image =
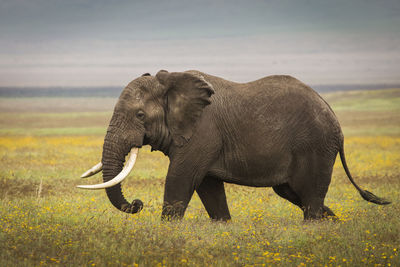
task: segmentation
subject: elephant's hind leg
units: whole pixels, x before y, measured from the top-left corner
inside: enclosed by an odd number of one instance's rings
[[[277,185],[272,187],[276,194],[285,199],[296,205],[302,209],[304,209],[303,208],[300,197],[292,190],[288,183],[284,183],[284,184]]]
[[[219,220],[226,221],[231,219],[230,213],[228,207],[225,193],[223,181],[207,176],[206,176],[196,190],[205,208],[211,219],[215,220]]]
[[[291,188],[288,183],[284,183],[276,186],[273,186],[273,189],[277,195],[278,194],[281,197],[289,201],[294,204],[300,208],[304,211],[304,206],[303,206],[300,198]],[[330,218],[335,219],[337,218],[330,208],[324,205],[323,208],[321,218]]]
[[[305,155],[299,156],[296,159],[296,172],[294,172],[292,178],[289,182],[289,186],[300,198],[305,220],[318,220],[330,217],[335,217],[335,215],[329,208],[324,205],[324,200],[331,180],[332,170],[336,155],[335,153],[316,151],[309,151],[309,153]]]

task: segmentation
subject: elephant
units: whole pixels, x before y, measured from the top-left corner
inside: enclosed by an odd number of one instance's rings
[[[170,160],[165,185],[161,219],[166,220],[182,218],[195,190],[210,218],[217,221],[231,220],[225,193],[224,182],[253,187],[271,187],[276,194],[297,206],[303,211],[304,220],[319,220],[327,218],[336,218],[334,212],[323,204],[331,179],[334,162],[338,153],[348,178],[364,199],[370,202],[382,205],[391,203],[361,188],[353,180],[346,162],[344,150],[344,138],[338,119],[329,105],[319,94],[296,78],[286,75],[269,76],[247,83],[237,83],[198,71],[170,72],[161,69],[155,76],[146,73],[130,82],[123,90],[115,106],[104,140],[101,162],[86,172],[81,177],[88,177],[102,170],[104,183],[94,185],[79,185],[85,189],[105,189],[110,202],[118,209],[127,213],[138,213],[143,207],[143,202],[137,199],[129,203],[122,193],[121,182],[129,173],[135,163],[138,151],[143,145],[150,145],[152,149],[163,152]],[[130,155],[125,164],[125,156]]]

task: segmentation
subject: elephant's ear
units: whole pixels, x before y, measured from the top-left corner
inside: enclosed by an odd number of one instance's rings
[[[213,87],[201,76],[183,72],[174,72],[170,73],[164,70],[162,70],[157,73],[156,77],[165,88],[166,91],[167,105],[166,117],[169,130],[176,145],[181,146],[189,140],[193,134],[196,123],[203,111],[204,107],[210,104],[210,98],[214,91]]]

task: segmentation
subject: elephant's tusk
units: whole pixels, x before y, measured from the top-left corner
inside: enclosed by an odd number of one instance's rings
[[[111,180],[104,183],[92,185],[79,185],[76,187],[83,189],[102,189],[106,188],[111,187],[123,181],[131,171],[135,164],[137,157],[139,148],[135,147],[131,149],[131,150],[129,158],[126,163],[122,171],[115,177]]]
[[[100,162],[94,166],[90,169],[82,174],[81,177],[82,178],[86,178],[91,176],[101,171],[102,170],[102,166],[103,166],[101,162]]]

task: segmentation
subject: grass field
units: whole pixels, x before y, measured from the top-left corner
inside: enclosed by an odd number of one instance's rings
[[[112,207],[103,191],[83,191],[75,188],[77,184],[101,182],[100,174],[83,182],[79,175],[100,160],[103,137],[115,102],[113,98],[0,98],[0,266],[27,266],[50,265],[73,266],[219,266],[319,266],[400,266],[400,89],[389,90],[340,92],[323,95],[338,116],[344,130],[346,157],[353,176],[360,186],[392,201],[390,206],[378,206],[364,201],[347,179],[339,161],[335,165],[332,183],[325,202],[339,217],[341,221],[303,222],[302,211],[276,195],[271,188],[253,188],[227,184],[226,189],[232,220],[227,223],[218,223],[210,221],[198,197],[194,196],[183,220],[176,222],[160,222],[164,180],[169,160],[159,152],[151,152],[147,147],[141,150],[135,169],[122,186],[128,199],[140,198],[145,205],[141,213],[133,215],[124,214]]]

